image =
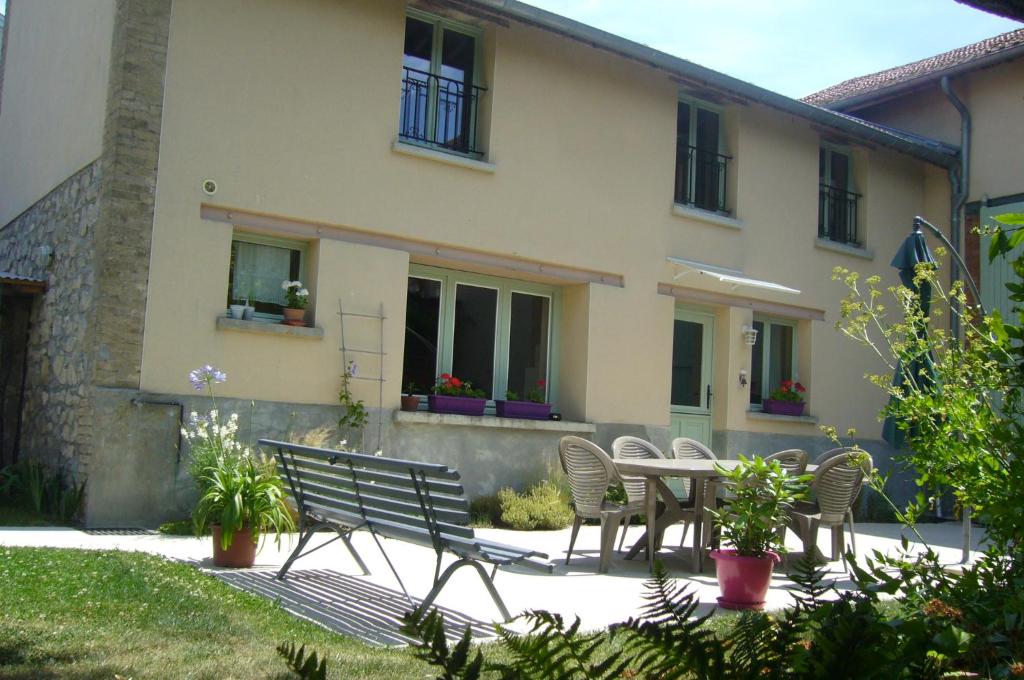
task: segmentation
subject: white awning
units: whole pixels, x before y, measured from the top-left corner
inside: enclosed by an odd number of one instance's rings
[[[677,280],[683,276],[694,272],[711,277],[723,283],[731,285],[733,289],[743,286],[763,289],[790,294],[798,294],[802,291],[773,282],[746,277],[740,271],[729,269],[676,257],[670,256],[666,258],[671,264],[688,268],[677,274],[672,280]]]

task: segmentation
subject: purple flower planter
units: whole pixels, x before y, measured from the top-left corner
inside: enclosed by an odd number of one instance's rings
[[[547,403],[538,403],[526,401],[495,400],[495,414],[499,417],[544,420],[549,418],[551,408],[551,404]]]
[[[805,403],[801,402],[792,402],[769,399],[765,399],[762,404],[762,408],[765,413],[792,416],[802,416],[804,413]]]
[[[435,413],[459,414],[463,415],[478,416],[482,416],[486,405],[486,399],[482,398],[456,397],[436,394],[432,394],[428,396],[428,411]]]

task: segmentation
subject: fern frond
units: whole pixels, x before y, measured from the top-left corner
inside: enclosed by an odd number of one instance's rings
[[[579,616],[568,628],[561,615],[542,611],[531,611],[522,616],[531,623],[528,634],[520,634],[499,625],[499,633],[507,649],[512,653],[514,661],[513,665],[495,665],[494,669],[502,672],[502,677],[544,680],[567,680],[571,679],[600,680],[610,680],[621,677],[628,664],[623,660],[621,651],[614,652],[603,658],[599,657],[598,650],[605,644],[606,636],[603,632],[591,633],[581,633]]]
[[[660,562],[656,562],[653,575],[645,584],[647,602],[639,619],[631,619],[614,630],[628,632],[629,636],[625,645],[625,651],[634,667],[641,668],[651,677],[666,678],[700,677],[709,679],[725,677],[725,647],[704,624],[712,615],[697,616],[699,601],[687,587],[677,586],[670,578]]]
[[[478,680],[482,671],[484,660],[481,652],[477,650],[475,655],[470,659],[472,642],[471,630],[468,626],[453,650],[449,648],[443,617],[436,608],[424,613],[421,607],[415,609],[403,615],[402,633],[418,641],[413,646],[415,656],[433,666],[439,667],[442,671],[441,680]]]

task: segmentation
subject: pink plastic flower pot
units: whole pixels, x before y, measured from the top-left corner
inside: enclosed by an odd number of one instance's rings
[[[709,555],[716,561],[716,572],[722,594],[718,599],[719,605],[728,609],[761,609],[764,605],[774,566],[782,560],[778,553],[770,552],[762,557],[739,556],[735,550],[713,550]]]
[[[430,412],[437,413],[455,414],[477,416],[482,416],[486,405],[486,399],[482,398],[458,397],[436,394],[432,394],[428,396],[428,408]]]
[[[526,401],[495,400],[495,414],[500,417],[542,420],[547,420],[550,414],[551,404],[545,403],[538,403]]]
[[[801,416],[804,414],[805,402],[792,402],[770,399],[765,399],[762,404],[762,408],[765,413],[770,413],[779,415],[796,416]]]

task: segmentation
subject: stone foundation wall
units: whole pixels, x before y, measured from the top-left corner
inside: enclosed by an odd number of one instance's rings
[[[93,418],[91,400],[92,358],[83,348],[89,335],[96,283],[92,242],[99,215],[101,165],[98,160],[72,176],[11,222],[0,229],[0,270],[48,281],[48,290],[35,300],[32,307],[24,410],[25,416],[20,455],[35,458],[55,467],[62,467],[79,479],[88,475]],[[42,249],[50,249],[53,257],[47,257]]]

